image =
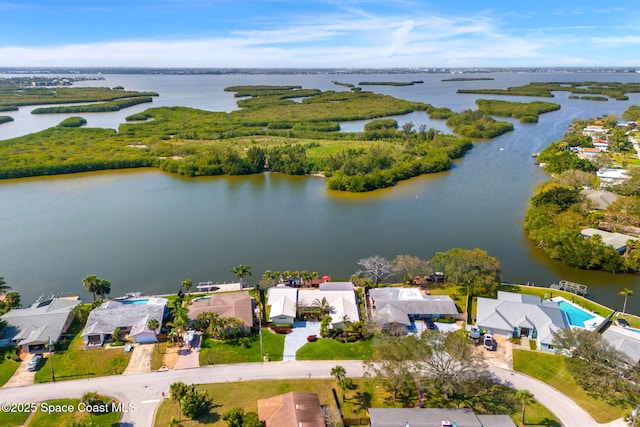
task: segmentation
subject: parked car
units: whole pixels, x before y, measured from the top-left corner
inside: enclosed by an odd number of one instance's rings
[[[629,325],[628,321],[626,319],[622,318],[617,318],[616,321],[617,325],[623,327],[628,327]]]
[[[430,319],[425,319],[425,322],[427,329],[431,330],[435,330],[435,326],[434,322]]]
[[[479,329],[475,327],[471,327],[469,335],[471,339],[477,340],[479,339],[481,334]]]
[[[32,357],[32,358],[28,363],[27,370],[30,371],[36,371],[39,364],[42,359],[42,355],[41,354],[37,354]]]
[[[494,348],[494,340],[492,336],[492,335],[487,334],[484,336],[484,340],[483,342],[485,349],[492,351]]]

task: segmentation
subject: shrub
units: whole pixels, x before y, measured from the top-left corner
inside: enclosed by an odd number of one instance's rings
[[[307,337],[307,341],[309,342],[313,342],[317,341],[317,335],[310,335]]]

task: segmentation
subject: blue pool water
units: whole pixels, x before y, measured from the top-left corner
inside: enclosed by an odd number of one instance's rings
[[[149,300],[147,299],[137,299],[135,300],[128,300],[122,301],[122,304],[147,304]]]
[[[596,318],[589,313],[574,306],[564,301],[559,301],[558,305],[561,310],[566,313],[569,320],[570,325],[575,326],[584,327],[585,323],[583,322]]]
[[[640,334],[640,330],[638,329],[630,328],[626,328],[626,329],[635,333],[636,333]]]

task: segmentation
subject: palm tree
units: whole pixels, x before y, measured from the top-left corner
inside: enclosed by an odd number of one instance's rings
[[[185,278],[181,283],[181,288],[184,289],[185,292],[189,292],[191,287],[192,287],[192,280],[188,278]]]
[[[103,299],[104,300],[106,295],[110,294],[111,288],[111,282],[105,279],[99,279],[97,286],[95,290],[96,293],[100,294],[102,300]]]
[[[152,318],[148,321],[147,325],[148,329],[154,332],[155,337],[157,345],[157,349],[159,355],[160,354],[160,350],[159,343],[156,332],[160,325],[160,323],[157,319],[153,318]]]
[[[634,295],[634,291],[630,289],[626,288],[623,289],[623,290],[619,292],[619,296],[620,295],[624,297],[624,303],[622,313],[624,315],[626,310],[627,300],[629,296],[633,296]]]
[[[0,277],[0,293],[4,293],[5,292],[12,287],[6,284],[4,277]]]
[[[334,377],[338,380],[340,380],[346,376],[346,371],[344,367],[340,365],[337,365],[331,369],[330,374],[330,375]]]
[[[329,303],[325,296],[321,300],[319,299],[315,299],[312,303],[311,305],[312,307],[320,309],[321,315],[322,316],[330,314],[334,309]]]
[[[249,265],[243,264],[239,264],[239,265],[235,267],[231,270],[236,276],[240,281],[241,285],[243,285],[243,277],[246,275],[251,276],[251,268]]]
[[[526,390],[518,390],[515,395],[516,399],[520,401],[522,404],[522,415],[521,424],[525,426],[525,413],[526,405],[534,402],[534,396],[530,391]]]
[[[21,299],[20,294],[16,291],[10,291],[5,294],[5,302],[10,309],[17,308],[21,306]]]
[[[97,277],[98,276],[94,274],[85,277],[82,282],[84,287],[85,287],[86,291],[92,293],[94,301],[96,300],[96,296],[97,288],[99,284],[99,280],[101,280]]]
[[[188,391],[188,387],[185,383],[181,382],[175,382],[170,385],[170,395],[171,399],[178,403],[179,411],[178,416],[179,420],[181,416],[181,401],[186,395]]]

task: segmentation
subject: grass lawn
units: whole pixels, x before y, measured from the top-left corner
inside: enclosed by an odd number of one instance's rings
[[[206,390],[213,401],[213,407],[210,414],[195,421],[183,421],[180,425],[184,427],[205,425],[209,426],[226,427],[227,423],[220,418],[222,414],[232,408],[237,407],[244,408],[245,412],[257,412],[257,400],[271,397],[292,391],[318,393],[321,404],[327,404],[334,408],[333,399],[331,393],[331,386],[335,380],[308,380],[274,380],[218,384],[209,384],[195,387],[199,390]],[[160,405],[156,414],[155,426],[166,427],[172,416],[178,418],[178,404],[167,398]]]
[[[296,352],[296,360],[367,360],[371,358],[373,352],[372,339],[363,340],[352,343],[341,343],[332,339],[320,338],[314,342],[308,342]]]
[[[203,339],[201,346],[199,358],[201,366],[212,364],[241,363],[244,362],[262,362],[260,351],[260,341],[259,334],[255,334],[249,337],[250,341],[248,347],[241,347],[239,339],[224,341],[219,341],[213,340],[207,337]],[[266,329],[262,329],[263,354],[268,356],[271,361],[281,361],[283,357],[284,347],[284,335],[273,333]]]
[[[168,342],[159,342],[159,352],[158,349],[158,344],[154,344],[154,350],[151,356],[150,369],[152,371],[156,371],[160,369],[163,365],[163,359],[166,353]]]
[[[7,427],[22,426],[26,421],[30,414],[30,412],[16,412],[16,413],[0,411],[0,427]]]
[[[45,402],[51,405],[72,405],[76,410],[71,412],[66,411],[60,412],[43,413],[39,408],[38,411],[31,420],[29,424],[30,427],[47,426],[70,426],[73,421],[89,424],[93,419],[92,427],[110,427],[118,424],[121,416],[120,412],[113,412],[90,415],[87,411],[82,412],[77,410],[80,399],[62,399]]]
[[[12,355],[15,359],[15,354],[16,348],[12,346],[0,349],[0,387],[4,385],[13,375],[19,366],[20,362],[13,360]]]
[[[566,357],[559,355],[513,349],[513,360],[514,370],[524,373],[540,380],[550,385],[571,398],[581,407],[586,411],[599,423],[608,423],[623,416],[623,409],[612,406],[601,400],[590,396],[577,384],[565,365]]]
[[[76,334],[70,342],[63,342],[52,356],[53,360],[53,367],[56,381],[122,374],[129,362],[132,353],[125,354],[122,347],[108,347],[93,349],[84,349],[84,340],[80,333],[81,329],[75,323],[69,331]],[[51,365],[51,355],[46,353],[45,361],[36,373],[35,378],[36,383],[48,382],[52,380]]]

